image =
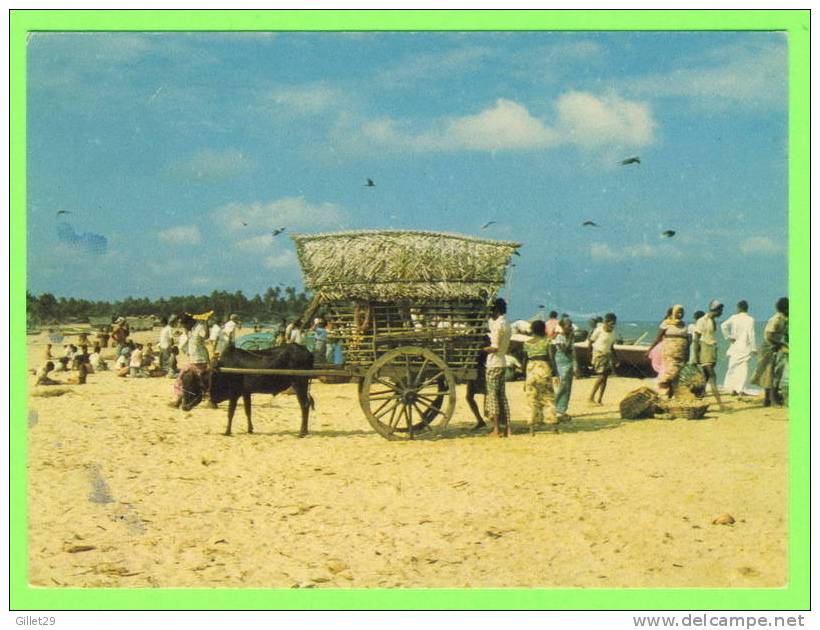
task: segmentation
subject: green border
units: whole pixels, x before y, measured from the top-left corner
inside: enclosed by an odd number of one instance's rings
[[[780,30],[789,32],[789,155],[791,331],[797,339],[809,339],[809,10],[687,10],[437,11],[328,10],[316,11],[68,11],[11,10],[10,20],[10,365],[25,365],[26,157],[25,145],[26,31],[111,30],[187,31],[192,30],[730,30]],[[23,369],[10,372],[10,604],[11,610],[226,609],[596,609],[628,610],[689,609],[740,609],[809,610],[809,345],[801,342],[792,346],[790,430],[790,506],[789,585],[783,589],[457,590],[344,590],[180,589],[64,589],[32,588],[27,585],[26,514],[26,378]]]

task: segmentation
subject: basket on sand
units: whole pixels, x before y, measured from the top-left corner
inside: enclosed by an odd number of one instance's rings
[[[658,396],[656,392],[648,387],[640,387],[628,393],[622,400],[619,405],[621,418],[626,419],[652,418],[654,414],[654,409],[658,401]]]
[[[707,383],[705,375],[702,368],[694,364],[687,364],[681,369],[677,379],[677,390],[679,394],[686,394],[689,398],[694,397],[700,398],[704,395]]]
[[[709,405],[700,401],[691,401],[672,399],[658,404],[664,412],[673,418],[700,419],[704,417]]]

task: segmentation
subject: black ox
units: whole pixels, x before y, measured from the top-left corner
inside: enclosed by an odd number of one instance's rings
[[[186,412],[203,400],[203,388],[208,388],[210,400],[214,404],[228,400],[228,420],[225,435],[231,435],[232,422],[239,398],[242,398],[248,425],[248,433],[254,433],[251,418],[251,393],[277,394],[291,387],[295,391],[302,413],[300,437],[307,435],[309,410],[313,405],[313,398],[308,394],[310,376],[237,374],[220,372],[216,369],[201,377],[194,373],[183,374],[183,394],[181,406]],[[252,352],[233,347],[226,349],[215,364],[217,368],[310,370],[313,366],[313,355],[305,347],[294,344],[287,344],[267,350]]]

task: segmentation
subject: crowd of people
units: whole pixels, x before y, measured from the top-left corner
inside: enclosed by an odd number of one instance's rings
[[[718,300],[711,300],[706,311],[697,311],[693,322],[686,324],[684,307],[678,304],[669,308],[647,352],[658,375],[657,388],[660,396],[673,398],[680,385],[680,376],[687,363],[696,366],[710,387],[719,407],[723,410],[720,389],[736,397],[745,393],[752,357],[759,355],[751,382],[764,390],[763,406],[787,404],[788,397],[788,297],[777,300],[774,314],[765,325],[763,342],[758,350],[755,334],[755,320],[748,314],[749,306],[745,300],[738,301],[736,313],[718,325],[725,306]],[[575,355],[576,329],[569,316],[552,311],[547,322],[539,319],[529,323],[529,339],[523,344],[527,359],[525,389],[530,409],[530,433],[542,424],[555,426],[570,419],[568,411],[574,376],[579,372]],[[501,298],[494,300],[489,322],[489,338],[478,359],[479,378],[467,387],[467,401],[476,418],[476,430],[487,425],[475,401],[475,394],[485,393],[484,413],[492,425],[491,436],[511,435],[510,412],[505,390],[507,361],[513,329],[506,319],[506,302]],[[617,316],[612,312],[591,322],[592,328],[585,340],[591,349],[591,365],[596,378],[589,396],[589,403],[601,405],[609,377],[617,365],[614,347],[618,339],[615,330]],[[718,328],[729,345],[726,353],[728,364],[722,387],[717,385]]]

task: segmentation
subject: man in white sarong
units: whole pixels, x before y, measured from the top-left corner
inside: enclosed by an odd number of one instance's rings
[[[754,326],[756,321],[748,314],[748,303],[742,299],[737,305],[737,313],[721,324],[721,331],[724,337],[730,344],[726,354],[728,358],[728,366],[723,385],[724,390],[729,391],[734,395],[743,394],[747,379],[749,363],[752,357],[757,352]]]

